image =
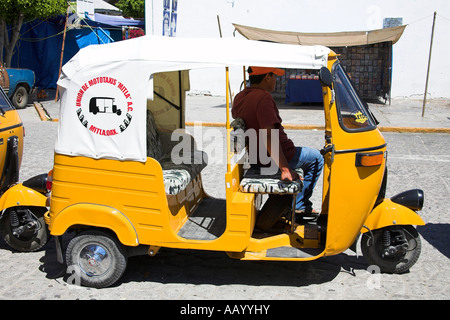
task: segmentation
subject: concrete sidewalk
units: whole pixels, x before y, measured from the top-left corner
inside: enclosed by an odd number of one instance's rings
[[[379,130],[386,132],[419,132],[450,133],[450,100],[434,99],[427,102],[424,115],[422,118],[423,99],[392,99],[391,105],[380,103],[369,103],[370,109],[379,122]],[[201,121],[203,126],[225,126],[226,118],[226,98],[222,96],[197,96],[188,94],[186,98],[186,125],[193,125],[195,121]],[[296,104],[285,105],[283,99],[276,99],[285,129],[299,129],[303,130],[324,129],[324,112],[321,104],[308,105]],[[54,102],[55,90],[48,90],[48,98],[41,102],[51,118],[57,120],[59,116],[59,102]],[[30,116],[39,118],[33,107],[28,107]]]
[[[422,109],[423,101],[414,99],[396,99],[391,101],[391,105],[379,103],[369,103],[370,109],[380,123],[379,127],[381,131],[389,132],[429,132],[450,133],[450,100],[431,100],[426,104],[424,117],[422,117]],[[225,103],[225,97],[187,96],[187,106],[186,123],[191,125],[195,121],[202,121],[204,125],[215,126],[223,126],[226,120]],[[280,111],[280,115],[283,120],[283,124],[286,129],[302,129],[306,130],[315,129],[323,129],[324,125],[324,113],[322,105],[318,104],[312,105],[285,105],[283,101],[277,99],[277,103]]]

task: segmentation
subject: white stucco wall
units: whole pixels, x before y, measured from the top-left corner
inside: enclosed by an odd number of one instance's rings
[[[433,13],[437,11],[437,16],[428,92],[428,98],[450,98],[450,60],[448,54],[450,47],[450,0],[381,0],[377,1],[357,0],[347,0],[340,3],[329,0],[316,1],[292,0],[178,0],[178,10],[177,37],[219,37],[217,14],[220,18],[223,37],[232,37],[234,29],[232,23],[247,25],[262,28],[286,31],[309,32],[330,32],[370,30],[383,28],[383,18],[403,18],[403,23],[408,25],[400,41],[394,45],[393,58],[393,74],[392,97],[403,97],[422,98],[424,94],[432,27]],[[207,78],[204,72],[192,72],[191,91],[208,91],[215,95],[224,95],[224,72],[220,70],[210,72]],[[163,0],[146,0],[148,33],[158,35],[162,35],[162,22]],[[237,93],[242,76],[242,69],[231,69],[232,92]],[[211,81],[211,72],[218,81]]]

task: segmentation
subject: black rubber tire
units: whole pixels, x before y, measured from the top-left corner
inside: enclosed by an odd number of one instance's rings
[[[399,274],[407,272],[417,261],[421,252],[421,242],[420,237],[416,229],[410,225],[406,225],[402,226],[392,226],[372,231],[373,239],[369,231],[363,234],[361,241],[361,249],[364,257],[369,264],[378,266],[381,272]],[[394,256],[395,257],[383,257],[382,253],[383,251],[382,239],[384,230],[399,230],[400,228],[404,230],[408,243],[408,249],[406,253]]]
[[[18,109],[22,109],[26,107],[28,103],[29,94],[26,88],[22,86],[18,86],[15,91],[12,97],[11,96],[11,101],[17,110]]]
[[[75,283],[90,287],[99,288],[107,287],[112,285],[121,278],[127,266],[127,255],[125,247],[119,242],[116,236],[104,231],[94,230],[90,230],[79,233],[69,243],[66,252],[66,262],[69,269],[76,272],[71,279],[75,279]],[[103,266],[104,261],[100,261],[92,256],[100,251],[104,260],[109,262]],[[96,248],[95,252],[91,251],[92,245]],[[95,266],[89,271],[86,267],[88,262],[89,268]],[[94,274],[91,272],[97,272],[100,274]],[[99,270],[103,268],[104,266],[105,270]]]
[[[19,238],[13,235],[11,228],[10,216],[10,212],[13,208],[7,209],[0,220],[0,230],[2,234],[3,238],[6,243],[11,249],[16,250],[22,252],[33,252],[37,251],[41,249],[47,244],[51,237],[50,233],[47,226],[45,222],[44,215],[47,210],[46,208],[36,207],[30,207],[27,209],[31,210],[38,220],[38,223],[42,226],[39,230],[34,233],[25,234]]]

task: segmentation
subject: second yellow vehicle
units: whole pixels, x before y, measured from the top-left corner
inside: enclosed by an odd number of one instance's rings
[[[0,183],[0,231],[7,245],[14,250],[25,252],[36,251],[44,247],[51,237],[43,216],[47,210],[47,174],[39,175],[19,184],[19,176],[22,159],[25,131],[22,121],[17,111],[0,86],[0,170],[1,174]]]

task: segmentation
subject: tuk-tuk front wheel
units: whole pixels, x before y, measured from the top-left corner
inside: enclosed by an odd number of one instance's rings
[[[48,242],[51,236],[44,219],[46,208],[36,207],[15,207],[6,209],[0,220],[0,230],[4,240],[9,247],[20,252],[34,252],[43,248]]]
[[[421,248],[421,242],[420,237],[416,229],[410,225],[404,225],[400,226],[392,226],[383,228],[369,232],[363,234],[361,242],[361,248],[363,255],[369,264],[378,266],[381,272],[398,274],[406,272],[414,265],[420,256]]]
[[[118,241],[116,237],[106,232],[95,230],[90,230],[77,234],[69,243],[66,252],[66,259],[68,270],[75,271],[75,273],[72,277],[75,281],[75,283],[90,287],[101,288],[110,286],[116,282],[123,274],[127,265],[127,256],[125,247]]]

